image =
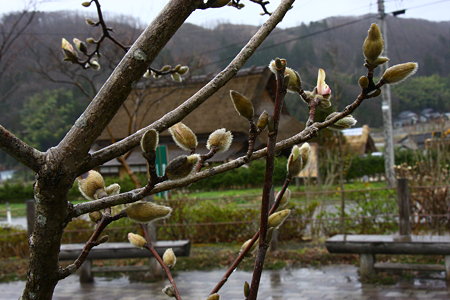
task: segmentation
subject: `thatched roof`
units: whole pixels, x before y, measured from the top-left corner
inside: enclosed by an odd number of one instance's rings
[[[346,144],[349,148],[349,150],[356,154],[360,155],[368,153],[376,152],[377,148],[375,147],[375,143],[370,135],[370,131],[368,125],[364,125],[363,127],[347,129],[341,131],[344,136],[346,141]]]
[[[237,114],[229,97],[229,90],[235,90],[243,94],[252,100],[257,114],[265,110],[271,112],[273,108],[275,81],[273,74],[265,67],[254,67],[247,69],[241,70],[236,76],[220,89],[196,110],[184,119],[183,123],[190,127],[198,136],[207,136],[213,131],[219,128],[225,128],[235,133],[248,133],[248,122]],[[195,93],[207,82],[211,79],[212,75],[194,77],[182,83],[166,82],[157,84],[145,89],[136,88],[110,123],[108,127],[115,140],[119,140],[157,120],[165,114],[175,108]],[[281,139],[289,137],[303,129],[304,125],[283,111],[283,115],[281,119],[279,137]],[[99,138],[99,140],[108,141],[112,139],[106,129]],[[131,124],[129,114],[137,109],[133,125]],[[169,135],[168,130],[161,133],[162,137]]]

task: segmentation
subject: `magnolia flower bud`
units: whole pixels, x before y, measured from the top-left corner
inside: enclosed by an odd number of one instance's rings
[[[254,110],[252,102],[246,97],[238,92],[234,90],[230,90],[230,96],[234,106],[237,112],[243,117],[251,121],[254,115]]]
[[[189,70],[189,67],[187,66],[181,66],[177,71],[178,74],[182,75],[186,74]]]
[[[305,142],[299,149],[300,155],[302,159],[303,169],[308,164],[310,156],[311,150],[310,144]]]
[[[207,299],[208,300],[218,300],[220,299],[220,295],[216,293],[209,295]]]
[[[86,38],[86,42],[90,44],[95,44],[96,42],[94,38],[90,37],[88,38]]]
[[[97,62],[99,61],[94,60],[90,60],[89,62],[89,66],[94,70],[99,70],[101,67],[99,63]]]
[[[176,82],[182,82],[182,78],[180,74],[178,73],[172,73],[171,76],[172,80]]]
[[[195,134],[189,127],[184,124],[180,122],[169,128],[169,131],[172,137],[172,138],[179,147],[184,150],[189,151],[194,151],[197,147],[198,144],[196,135]]]
[[[294,145],[291,151],[291,153],[288,159],[287,164],[287,178],[291,178],[298,175],[299,174],[303,167],[302,157],[300,154],[300,148],[296,145]]]
[[[125,212],[129,218],[136,222],[141,223],[146,223],[169,217],[172,211],[172,208],[165,206],[160,205],[150,202],[139,201],[139,202],[134,203],[129,206],[125,209]]]
[[[185,177],[189,175],[193,170],[199,159],[199,155],[197,154],[187,156],[185,155],[179,156],[172,160],[167,166],[165,170],[165,174],[169,180],[173,180],[180,179]]]
[[[91,19],[87,18],[86,20],[85,18],[85,23],[88,25],[92,26],[96,25],[96,22]]]
[[[281,208],[282,208],[286,207],[291,197],[291,191],[288,189],[287,188],[283,195],[280,201],[279,206]],[[278,195],[278,193],[276,197],[277,199]]]
[[[385,57],[380,57],[382,56],[378,57],[376,60],[375,59],[372,63],[376,66],[383,64],[389,61],[389,58]]]
[[[172,297],[176,297],[176,294],[174,289],[172,285],[168,285],[166,286],[162,289],[162,293],[163,291],[167,296]]]
[[[120,193],[120,188],[121,188],[119,184],[115,183],[113,183],[105,188],[105,192],[110,196],[112,195],[116,195]]]
[[[278,71],[279,71],[286,67],[287,62],[286,59],[283,59],[277,58],[273,60],[272,60],[269,65],[269,69],[276,75]]]
[[[406,63],[395,65],[387,69],[384,73],[380,81],[390,84],[401,82],[416,72],[418,68],[418,64],[414,62],[409,62],[407,63]]]
[[[175,266],[176,262],[176,257],[174,251],[173,252],[172,248],[169,248],[167,249],[166,249],[163,255],[163,260],[166,265],[170,268],[172,268]]]
[[[166,72],[170,71],[172,67],[170,66],[172,65],[165,65],[159,70],[162,72]]]
[[[285,209],[274,213],[269,216],[268,221],[268,227],[271,228],[279,228],[287,218],[289,215],[291,211],[290,209]]]
[[[73,43],[74,43],[76,48],[83,53],[86,53],[87,51],[87,49],[86,44],[77,38],[73,38]]]
[[[143,77],[147,79],[151,77],[151,71],[147,69],[145,73],[144,72]]]
[[[315,87],[315,91],[318,95],[325,96],[329,95],[331,94],[331,90],[329,86],[327,85],[325,81],[326,77],[326,74],[324,70],[325,69],[319,68],[318,72],[316,88]]]
[[[364,76],[361,76],[358,81],[359,86],[363,89],[366,89],[369,85],[369,81],[368,77]]]
[[[62,48],[64,55],[64,60],[67,61],[74,63],[78,61],[78,54],[70,43],[64,38],[62,38],[61,48]]]
[[[141,148],[142,152],[147,153],[156,151],[159,141],[159,135],[157,131],[153,129],[149,129],[151,130],[146,131],[142,137],[140,143]]]
[[[105,185],[104,180],[101,174],[94,170],[90,170],[77,178],[78,182],[78,186],[81,193],[86,199],[90,200],[94,200],[98,195],[99,191],[104,191]]]
[[[287,90],[290,92],[297,93],[301,91],[301,79],[299,73],[292,69],[288,67],[286,67],[284,75],[289,75],[289,80],[287,86]]]
[[[99,211],[93,211],[95,212],[91,212],[88,214],[91,221],[95,223],[97,223],[101,220],[103,216],[101,212]]]
[[[338,130],[345,129],[349,128],[353,126],[357,123],[357,120],[351,115],[347,115],[347,116],[335,122],[334,124],[330,125],[331,128],[338,129]],[[335,112],[327,116],[326,120],[328,120],[335,116],[335,115],[339,113]]]
[[[228,150],[232,142],[233,137],[231,132],[226,130],[225,128],[215,130],[213,133],[211,133],[207,141],[207,145],[206,146],[209,151],[213,148],[218,152],[224,152]]]
[[[256,125],[259,130],[263,130],[267,125],[269,116],[268,117],[268,112],[264,110],[259,117]]]
[[[244,295],[246,299],[248,298],[250,291],[250,286],[248,282],[246,281],[245,280],[244,287]]]
[[[218,8],[222,7],[226,5],[231,1],[229,0],[210,0],[208,1],[209,7],[214,8]]]
[[[239,253],[242,253],[250,243],[252,239],[249,239],[243,243],[240,249]],[[258,240],[256,240],[251,247],[247,253],[246,256],[249,256],[252,251],[254,250]]]
[[[86,2],[82,2],[81,5],[85,7],[89,7],[91,5],[91,1],[84,1]]]
[[[364,41],[363,46],[363,53],[366,59],[369,63],[373,63],[379,56],[382,53],[384,45],[384,40],[383,40],[381,32],[377,24],[373,23],[368,31],[368,35]]]
[[[129,242],[134,246],[139,248],[143,248],[147,242],[144,237],[140,236],[142,235],[132,233],[128,233],[127,237],[128,237]]]

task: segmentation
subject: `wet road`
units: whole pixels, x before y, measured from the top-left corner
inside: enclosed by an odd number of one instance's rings
[[[258,299],[271,300],[297,300],[306,299],[311,300],[344,299],[409,299],[450,299],[450,290],[443,279],[443,273],[435,273],[434,277],[438,279],[406,279],[393,285],[360,284],[356,267],[347,265],[335,265],[315,269],[309,268],[275,271],[265,271],[263,275]],[[77,276],[72,276],[59,283],[55,291],[54,299],[92,300],[107,299],[138,300],[142,299],[163,300],[171,299],[160,292],[167,282],[146,283],[138,282],[130,282],[127,277],[113,278],[96,277],[94,284],[79,284]],[[179,272],[175,279],[184,300],[197,300],[204,299],[215,283],[221,278],[223,271],[191,271],[189,272]],[[221,290],[221,299],[243,299],[243,282],[251,280],[251,272],[236,271]],[[0,299],[10,300],[18,298],[25,282],[14,282],[0,285]]]

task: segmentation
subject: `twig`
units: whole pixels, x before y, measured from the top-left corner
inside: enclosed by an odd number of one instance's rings
[[[178,107],[165,115],[157,121],[129,136],[119,141],[92,154],[92,156],[87,162],[81,171],[87,171],[128,151],[138,145],[143,134],[148,130],[153,128],[159,132],[161,132],[181,120],[209,98],[213,94],[230,80],[245,63],[270,33],[282,19],[295,0],[284,0],[270,17],[226,68],[217,75],[207,84],[196,93],[184,102]]]
[[[143,32],[124,57],[84,112],[78,119],[57,147],[58,154],[64,157],[70,156],[74,162],[72,166],[67,166],[68,169],[74,170],[78,170],[80,175],[82,172],[80,165],[85,163],[89,156],[87,154],[92,144],[98,137],[126,99],[132,88],[133,83],[140,79],[150,64],[155,58],[161,50],[196,7],[198,0],[173,0],[167,4],[165,8]],[[135,145],[139,143],[138,139]],[[87,168],[86,171],[92,168]]]
[[[104,215],[100,221],[96,226],[95,230],[83,248],[82,252],[80,254],[74,262],[66,267],[59,270],[58,273],[58,279],[60,280],[76,272],[83,263],[87,258],[89,254],[91,249],[101,243],[98,239],[105,228],[111,223],[121,218],[126,217],[125,211],[122,211],[114,216]]]
[[[245,157],[245,159],[249,161],[254,151],[255,143],[256,139],[260,132],[257,128],[253,120],[249,120],[249,124],[250,126],[249,131],[248,144],[248,148]]]
[[[110,206],[135,202],[150,194],[153,194],[179,187],[183,187],[190,184],[205,178],[213,176],[241,166],[249,161],[244,155],[227,163],[202,171],[180,180],[159,183],[153,188],[149,194],[143,194],[143,189],[139,189],[118,195],[112,196],[106,198],[75,205],[69,213],[68,219],[74,217]],[[353,112],[364,100],[372,97],[369,93],[381,87],[383,83],[378,83],[371,89],[367,89],[360,93],[353,103],[345,107],[343,111],[328,119],[322,122],[316,122],[309,126],[299,133],[287,139],[281,141],[276,144],[275,151],[279,151],[308,140],[317,135],[318,131],[329,126]],[[250,160],[255,160],[266,156],[267,152],[267,148],[253,152]],[[104,154],[105,156],[111,154],[112,153]]]
[[[239,265],[253,246],[256,241],[259,238],[260,232],[259,229],[252,238],[246,247],[239,254],[227,270],[220,281],[217,284],[210,293],[211,294],[217,293],[226,282],[230,276]],[[279,205],[284,194],[290,183],[290,179],[286,178],[282,188],[277,195],[277,197],[269,212],[269,215],[275,212],[279,206]]]
[[[266,253],[269,245],[266,241],[268,226],[269,203],[273,182],[274,159],[275,153],[276,139],[278,131],[278,126],[284,97],[286,93],[286,82],[284,76],[285,67],[279,59],[276,63],[277,65],[276,82],[277,80],[276,94],[274,111],[272,116],[273,122],[273,128],[269,127],[268,141],[267,146],[266,165],[264,182],[261,205],[260,222],[260,231],[259,246],[255,262],[248,300],[256,300],[261,276]]]
[[[145,248],[149,250],[161,266],[165,272],[168,279],[172,286],[173,286],[175,294],[175,298],[178,300],[182,300],[178,290],[175,282],[169,269],[155,249],[152,243],[151,238],[148,232],[148,229],[146,224],[141,224],[141,227],[144,233],[145,238],[147,242],[144,246]]]
[[[0,149],[1,149],[37,173],[39,171],[44,162],[45,154],[41,152],[27,144],[5,128],[0,124]]]

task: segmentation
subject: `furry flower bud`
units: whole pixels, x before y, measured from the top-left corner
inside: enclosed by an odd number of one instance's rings
[[[267,111],[264,110],[259,117],[256,125],[259,130],[263,130],[267,125],[268,124],[268,120],[269,116]]]
[[[101,212],[99,211],[93,211],[95,212],[91,212],[88,214],[91,221],[95,223],[97,223],[101,220],[103,216]]]
[[[128,217],[134,221],[140,223],[146,223],[169,217],[172,211],[172,208],[165,206],[160,205],[150,202],[141,201],[134,203],[127,207],[125,211]]]
[[[268,227],[271,228],[279,228],[288,217],[291,211],[290,209],[285,209],[274,213],[269,216],[268,221]]]
[[[331,90],[329,86],[325,83],[326,74],[324,70],[325,69],[319,68],[318,72],[316,88],[315,90],[317,94],[323,96],[327,96],[331,94]]]
[[[142,152],[147,153],[156,151],[159,141],[159,135],[157,131],[153,129],[149,129],[151,130],[146,131],[142,137],[140,143],[141,148]]]
[[[121,188],[119,184],[115,183],[113,183],[105,188],[105,192],[110,196],[112,195],[116,195],[120,193],[120,188]]]
[[[174,252],[172,248],[167,248],[169,249],[166,249],[163,255],[163,260],[166,265],[170,268],[172,268],[175,266],[176,262],[176,257]]]
[[[368,77],[364,76],[361,76],[358,81],[359,86],[363,89],[366,89],[369,85],[369,81]]]
[[[254,115],[254,110],[252,102],[246,97],[238,92],[234,90],[230,90],[230,97],[236,110],[239,114],[241,116],[251,121]]]
[[[100,70],[101,66],[98,62],[97,60],[90,60],[89,62],[89,66],[94,70]]]
[[[291,197],[291,191],[288,189],[287,188],[283,195],[280,201],[279,207],[282,208],[286,207]],[[278,193],[277,196],[278,198]]]
[[[172,73],[171,75],[171,79],[176,82],[182,82],[183,79],[182,78],[180,74],[178,73]]]
[[[225,128],[215,130],[213,133],[211,133],[207,141],[207,145],[206,146],[209,151],[213,148],[218,152],[224,152],[228,150],[232,142],[233,137],[231,132],[226,130]]]
[[[179,147],[184,150],[189,151],[194,151],[197,147],[198,144],[196,135],[195,134],[189,127],[184,124],[180,122],[169,128],[169,131],[172,137],[172,138]]]
[[[178,74],[182,75],[186,74],[189,70],[189,67],[187,66],[181,66],[177,71]]]
[[[80,3],[83,5],[81,6],[88,7],[91,5],[91,1],[87,1]]]
[[[283,59],[277,58],[273,60],[272,60],[269,65],[269,69],[275,74],[277,74],[277,72],[282,70],[282,69],[286,67],[287,62],[286,59]]]
[[[75,46],[80,52],[85,53],[87,52],[87,48],[86,44],[77,38],[73,38],[73,42]]]
[[[173,180],[180,179],[185,177],[189,175],[193,170],[199,159],[199,155],[197,154],[187,156],[185,155],[179,156],[174,159],[168,164],[166,168],[165,173],[168,179]]]
[[[387,69],[380,80],[384,82],[390,84],[401,82],[416,72],[418,68],[418,64],[414,62],[410,62],[406,63],[395,65]]]
[[[220,295],[216,293],[209,295],[207,299],[208,300],[218,300],[220,299]]]
[[[252,239],[248,239],[248,240],[244,242],[241,246],[239,253],[242,253],[250,243]],[[258,240],[256,240],[253,244],[249,250],[246,255],[249,256],[252,251],[254,250]]]
[[[74,63],[78,61],[78,54],[70,43],[64,38],[62,38],[61,48],[62,48],[64,56],[64,60],[67,61]]]
[[[304,143],[299,149],[300,155],[302,159],[302,164],[303,164],[302,168],[303,168],[308,164],[311,152],[311,148],[309,144],[310,143]]]
[[[248,282],[246,281],[245,280],[244,287],[244,293],[245,299],[247,299],[249,295],[250,291],[250,286]]]
[[[162,292],[166,294],[167,296],[172,297],[176,297],[176,294],[174,289],[172,285],[169,285],[165,286],[162,290]]]
[[[381,32],[377,24],[373,23],[370,27],[368,31],[368,35],[364,41],[363,44],[363,53],[367,61],[372,64],[379,56],[382,53],[384,45],[384,40],[383,40]]]
[[[291,178],[298,175],[302,169],[303,168],[303,164],[302,157],[300,154],[300,148],[296,145],[294,145],[291,151],[291,153],[288,159],[287,166],[287,177]]]
[[[330,125],[330,128],[332,128],[340,130],[349,128],[353,126],[357,123],[357,120],[351,115],[347,115],[347,116],[335,122],[334,124]],[[326,120],[328,120],[335,116],[335,115],[339,113],[336,112],[334,112],[332,113],[326,117]]]
[[[286,76],[287,75],[289,76],[289,80],[287,86],[287,90],[290,92],[297,93],[301,91],[302,87],[301,78],[298,72],[288,67],[286,67],[284,75]]]
[[[139,248],[143,248],[147,242],[144,237],[140,236],[142,235],[132,233],[128,233],[127,237],[130,243],[134,246]]]
[[[104,192],[105,185],[104,180],[101,174],[95,170],[91,170],[77,178],[78,184],[79,189],[81,193],[86,199],[91,200],[98,199],[99,194],[102,190]]]

